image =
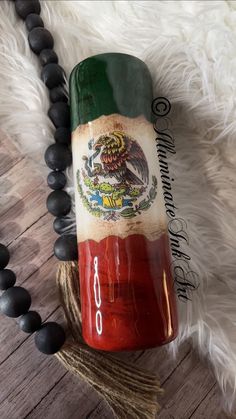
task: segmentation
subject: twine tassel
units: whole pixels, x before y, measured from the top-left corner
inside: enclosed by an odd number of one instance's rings
[[[129,364],[119,359],[107,352],[95,350],[87,345],[83,340],[82,336],[81,315],[78,265],[76,262],[62,262],[59,266],[57,276],[57,283],[61,302],[66,317],[71,340],[66,343],[60,352],[56,354],[57,357],[69,371],[79,376],[88,383],[107,401],[117,418],[122,419],[130,418],[137,419],[154,419],[160,407],[156,399],[158,394],[162,393],[159,382],[156,376],[135,365]]]

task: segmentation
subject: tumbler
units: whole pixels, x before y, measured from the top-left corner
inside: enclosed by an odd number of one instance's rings
[[[171,266],[171,258],[167,223],[156,143],[156,135],[152,121],[152,104],[153,96],[151,75],[145,63],[134,56],[120,53],[105,53],[90,57],[80,62],[73,70],[70,77],[70,96],[73,168],[75,187],[75,201],[79,262],[79,273],[83,339],[92,348],[108,351],[139,350],[153,347],[168,343],[176,337],[178,328],[176,301]]]

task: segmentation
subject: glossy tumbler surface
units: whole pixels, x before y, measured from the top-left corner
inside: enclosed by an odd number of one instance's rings
[[[125,54],[107,53],[87,58],[75,67],[70,78],[70,88],[73,166],[76,192],[76,210],[82,319],[82,328],[83,336],[88,345],[97,349],[115,351],[144,349],[168,343],[176,337],[178,324],[174,287],[171,270],[171,261],[166,217],[154,131],[152,123],[152,80],[147,66],[138,58]]]

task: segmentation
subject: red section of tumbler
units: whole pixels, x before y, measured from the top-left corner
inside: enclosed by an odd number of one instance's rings
[[[135,350],[148,348],[161,345],[169,342],[177,336],[177,319],[175,295],[173,287],[173,281],[171,275],[168,236],[163,233],[158,240],[150,241],[143,235],[131,235],[123,239],[116,236],[109,236],[99,242],[88,240],[79,244],[80,278],[82,313],[82,324],[83,336],[88,345],[98,349],[110,351]]]

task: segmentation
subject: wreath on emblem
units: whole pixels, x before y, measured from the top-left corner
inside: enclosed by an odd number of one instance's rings
[[[111,133],[99,136],[98,140],[91,139],[88,144],[91,156],[83,156],[84,166],[81,170],[77,169],[77,188],[83,204],[91,214],[109,221],[115,221],[121,218],[131,218],[150,208],[156,197],[157,193],[157,179],[155,175],[151,177],[151,185],[149,188],[149,170],[147,161],[143,151],[139,144],[132,138],[122,131],[113,131]]]

